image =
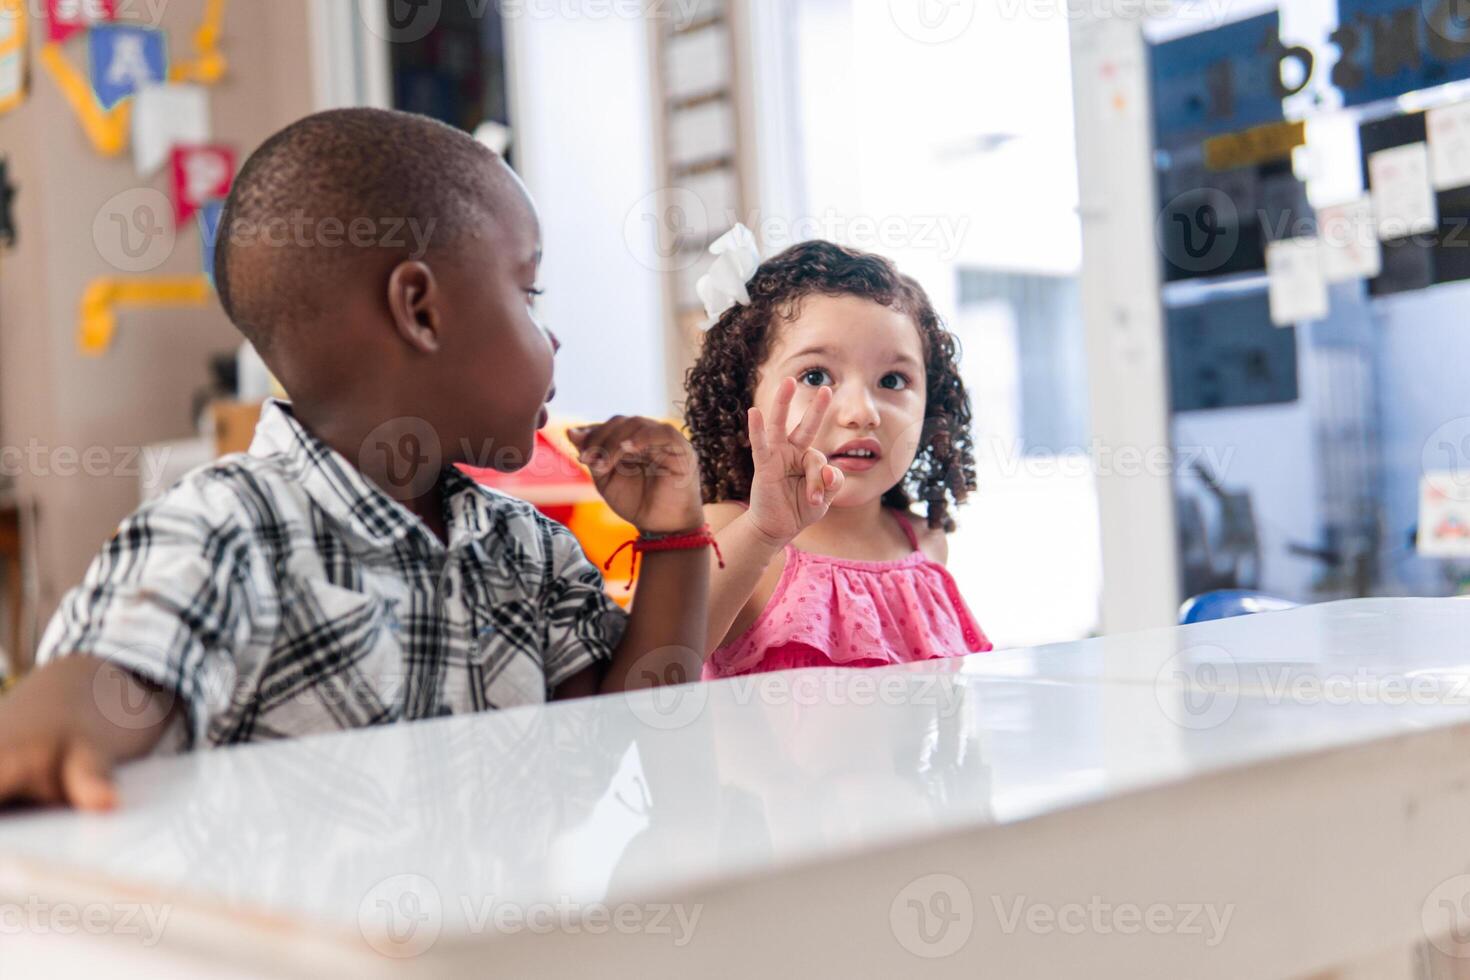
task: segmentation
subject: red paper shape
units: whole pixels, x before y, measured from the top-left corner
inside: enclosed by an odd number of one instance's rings
[[[46,0],[47,37],[51,43],[60,43],[96,23],[113,21],[116,17],[116,0]]]
[[[218,144],[175,146],[171,152],[171,165],[175,210],[176,226],[183,226],[205,202],[227,196],[235,174],[236,156],[233,148]]]

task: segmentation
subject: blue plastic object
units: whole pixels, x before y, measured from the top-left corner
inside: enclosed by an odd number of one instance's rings
[[[1180,612],[1180,624],[1185,625],[1218,620],[1264,612],[1279,611],[1298,607],[1297,603],[1249,590],[1216,590],[1191,598],[1182,605]]]

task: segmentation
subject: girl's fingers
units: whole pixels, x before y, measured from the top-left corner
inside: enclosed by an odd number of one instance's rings
[[[804,450],[810,446],[817,434],[833,399],[833,393],[829,387],[823,386],[818,393],[789,437],[791,443],[795,448]]]
[[[820,506],[826,493],[826,489],[823,478],[823,470],[827,464],[826,458],[820,451],[808,449],[803,457],[803,468],[804,472],[803,491],[807,498],[806,502],[812,506]]]
[[[822,480],[829,500],[835,497],[842,487],[845,477],[841,470],[831,465],[825,465],[822,471]]]
[[[789,412],[796,388],[795,378],[784,378],[778,387],[771,417],[768,424],[768,441],[774,443],[785,439],[788,429]]]
[[[758,458],[766,453],[769,444],[766,437],[765,422],[761,412],[757,407],[751,407],[748,412],[748,422],[749,438],[753,454]]]

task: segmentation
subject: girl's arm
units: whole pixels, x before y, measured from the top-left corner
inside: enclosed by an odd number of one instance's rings
[[[825,456],[811,445],[830,406],[833,393],[824,386],[797,425],[788,431],[789,409],[796,390],[796,380],[787,377],[778,389],[771,419],[766,420],[758,408],[751,408],[747,417],[754,469],[748,510],[733,502],[708,505],[704,511],[719,543],[726,567],[718,569],[716,557],[709,556],[712,564],[706,658],[725,638],[749,602],[763,573],[788,542],[825,515],[843,482],[842,472],[828,464]]]
[[[706,519],[716,536],[725,564],[723,569],[718,568],[715,555],[709,556],[712,564],[706,656],[728,639],[734,625],[750,603],[755,590],[770,564],[788,543],[769,537],[752,523],[745,508],[733,503],[718,503],[705,506]]]

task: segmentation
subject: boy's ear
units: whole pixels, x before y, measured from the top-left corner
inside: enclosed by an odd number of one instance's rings
[[[400,263],[393,268],[388,279],[387,296],[389,310],[398,334],[415,349],[424,353],[433,353],[439,349],[442,314],[440,307],[441,297],[434,274],[428,265],[422,261],[411,260]]]

